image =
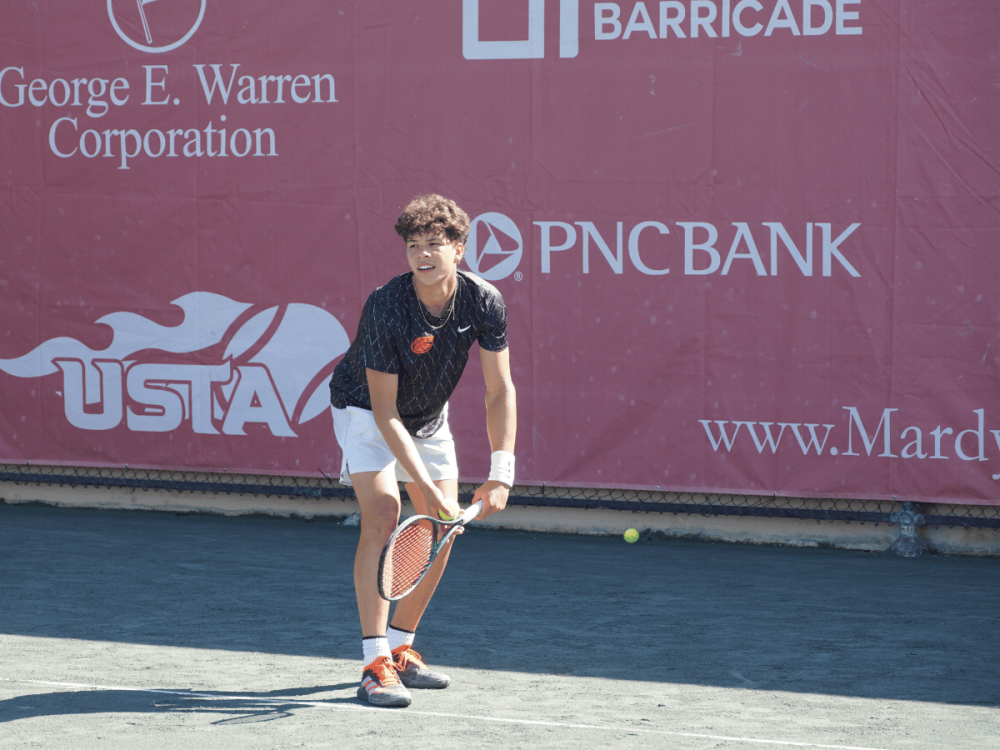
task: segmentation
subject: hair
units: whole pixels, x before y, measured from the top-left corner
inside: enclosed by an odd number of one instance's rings
[[[417,235],[428,233],[435,235],[442,234],[451,242],[457,241],[465,245],[470,229],[470,221],[468,216],[454,201],[435,194],[416,196],[407,206],[397,220],[395,226],[395,232],[406,241]]]

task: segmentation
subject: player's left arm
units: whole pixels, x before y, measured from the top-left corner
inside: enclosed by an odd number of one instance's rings
[[[495,352],[480,348],[480,359],[486,386],[486,394],[485,399],[488,437],[492,451],[504,451],[513,454],[516,434],[516,394],[510,372],[509,349]],[[483,508],[480,518],[484,518],[505,508],[510,488],[507,484],[494,480],[489,480],[476,490],[473,502],[483,501]]]

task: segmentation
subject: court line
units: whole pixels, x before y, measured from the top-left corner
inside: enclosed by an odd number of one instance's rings
[[[176,690],[32,680],[23,680],[0,677],[0,682],[98,690],[110,690],[175,696],[191,699],[226,701],[251,701],[281,705],[292,704],[319,708],[360,711],[378,711],[388,715],[409,716],[421,716],[533,726],[618,732],[632,732],[668,736],[788,747],[815,748],[819,750],[888,750],[883,748],[827,744],[717,735],[626,726],[611,726],[462,714],[426,711],[409,708],[402,710],[360,705],[344,704],[289,698],[273,698]]]

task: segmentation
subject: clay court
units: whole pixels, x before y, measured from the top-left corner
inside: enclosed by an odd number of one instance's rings
[[[354,698],[360,669],[359,634],[350,571],[358,530],[333,521],[55,508],[41,505],[0,505],[0,719],[4,748],[172,748],[467,747],[862,748],[952,750],[995,747],[1000,728],[996,616],[1000,609],[1000,566],[995,558],[932,556],[904,559],[891,554],[676,541],[626,544],[619,538],[471,529],[460,540],[447,575],[418,633],[416,646],[429,662],[448,671],[454,682],[448,690],[418,692],[408,710],[371,709]]]

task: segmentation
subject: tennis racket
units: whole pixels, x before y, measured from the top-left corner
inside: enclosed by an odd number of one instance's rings
[[[455,533],[467,523],[477,517],[482,509],[482,500],[469,507],[453,521],[444,521],[428,516],[416,515],[409,518],[395,529],[384,546],[379,560],[378,579],[379,594],[384,600],[395,601],[406,596],[418,585],[428,572],[439,552]]]

